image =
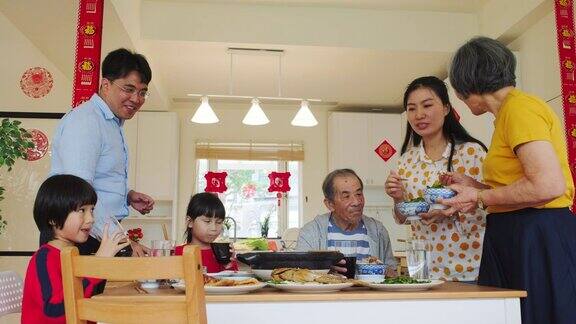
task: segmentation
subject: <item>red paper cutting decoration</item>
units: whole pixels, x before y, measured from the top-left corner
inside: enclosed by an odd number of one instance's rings
[[[20,87],[24,94],[30,97],[35,99],[43,97],[47,95],[51,91],[53,84],[53,79],[49,71],[41,67],[34,67],[25,71],[21,78],[20,83]]]
[[[207,182],[206,189],[205,187],[205,192],[211,192],[222,193],[226,191],[227,189],[226,182],[227,172],[213,172],[209,171],[204,176]]]
[[[385,140],[373,151],[375,151],[377,155],[387,162],[396,152],[396,149],[386,140]]]
[[[242,195],[244,199],[249,199],[253,197],[256,193],[256,189],[257,189],[255,184],[249,183],[251,184],[246,184],[246,185],[242,187]]]
[[[28,130],[32,137],[31,139],[34,143],[34,147],[27,149],[27,154],[26,161],[36,161],[40,159],[45,156],[48,150],[49,146],[49,141],[47,136],[41,131],[37,129],[32,129]]]
[[[277,192],[278,206],[280,206],[282,196],[282,193],[290,191],[289,180],[290,176],[290,172],[269,172],[268,176],[270,180],[270,185],[268,189],[269,192]]]
[[[267,175],[270,180],[270,185],[268,189],[269,192],[286,192],[290,191],[289,180],[290,174],[291,176],[290,172],[271,172],[271,173]]]

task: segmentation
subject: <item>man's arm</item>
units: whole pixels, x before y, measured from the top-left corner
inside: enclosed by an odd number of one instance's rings
[[[131,190],[128,193],[128,204],[136,210],[143,214],[147,214],[153,209],[155,201],[149,196],[145,194]]]

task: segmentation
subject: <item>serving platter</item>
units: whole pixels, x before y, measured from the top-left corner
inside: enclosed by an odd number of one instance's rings
[[[298,293],[324,293],[335,292],[345,288],[351,287],[355,284],[351,282],[331,284],[311,283],[306,284],[296,283],[273,283],[269,282],[268,284],[273,287],[282,290],[289,292]]]
[[[394,291],[421,291],[426,290],[442,285],[446,281],[438,280],[431,280],[431,282],[425,283],[398,284],[373,283],[369,283],[368,286],[373,289],[379,290]]]
[[[206,294],[217,295],[230,295],[243,294],[260,289],[266,286],[266,283],[258,283],[258,284],[235,286],[204,286],[205,292]],[[185,291],[185,286],[184,282],[179,282],[172,285],[176,290]]]

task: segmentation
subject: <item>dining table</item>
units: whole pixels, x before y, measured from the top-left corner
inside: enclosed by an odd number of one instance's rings
[[[437,287],[422,291],[388,291],[374,290],[364,287],[352,287],[341,291],[326,293],[291,293],[268,287],[245,294],[229,295],[230,294],[206,295],[206,308],[208,323],[213,324],[233,323],[238,324],[270,323],[277,324],[314,323],[346,324],[363,323],[415,323],[438,324],[463,323],[472,324],[521,324],[520,309],[520,298],[526,297],[526,291],[505,289],[455,282],[447,282]],[[185,292],[169,287],[154,289],[144,289],[136,282],[109,282],[103,294],[92,297],[98,299],[138,302],[153,301],[185,301]]]

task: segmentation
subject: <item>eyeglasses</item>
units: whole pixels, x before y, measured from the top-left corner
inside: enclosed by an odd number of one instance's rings
[[[117,84],[113,81],[110,81],[112,84],[116,86],[125,93],[130,96],[134,95],[136,93],[139,98],[146,99],[149,97],[148,89],[138,90],[135,88],[123,86],[121,86]]]

